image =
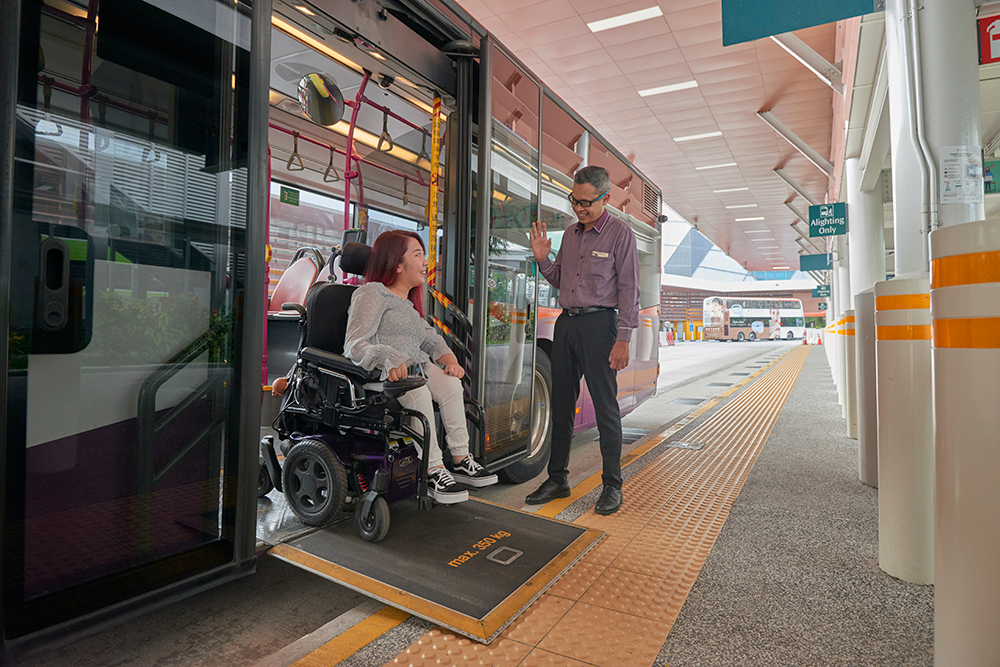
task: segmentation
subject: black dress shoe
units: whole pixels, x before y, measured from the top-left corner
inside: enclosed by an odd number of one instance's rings
[[[525,504],[534,505],[543,504],[557,498],[562,498],[569,497],[571,493],[571,489],[568,482],[557,482],[549,478],[534,492],[528,495],[525,500]]]
[[[595,506],[595,513],[599,515],[609,515],[615,513],[620,509],[623,498],[622,491],[616,488],[605,486]]]

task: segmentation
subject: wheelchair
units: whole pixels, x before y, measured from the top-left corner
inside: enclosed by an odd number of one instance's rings
[[[425,439],[432,426],[421,412],[401,407],[396,398],[427,383],[422,377],[410,377],[394,382],[380,382],[380,370],[368,372],[342,355],[351,298],[356,286],[329,281],[311,286],[303,304],[283,304],[286,310],[298,310],[300,338],[295,367],[273,426],[281,442],[278,448],[286,456],[279,467],[273,435],[261,440],[258,497],[273,487],[284,494],[293,513],[306,525],[317,527],[328,525],[353,503],[354,521],[361,538],[376,543],[388,534],[390,521],[389,502],[415,496],[420,510],[430,510],[435,502],[429,493]],[[371,250],[366,244],[347,242],[339,253],[342,274],[363,274]],[[466,416],[481,440],[486,413],[476,401],[465,399]],[[412,427],[411,420],[420,425],[420,431]]]

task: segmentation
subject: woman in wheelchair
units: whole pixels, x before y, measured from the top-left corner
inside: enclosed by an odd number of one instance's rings
[[[403,407],[423,412],[431,425],[435,423],[432,399],[438,404],[452,462],[451,470],[445,467],[434,427],[426,437],[430,493],[440,503],[457,503],[468,499],[468,493],[460,488],[457,482],[477,487],[495,484],[497,476],[489,473],[470,456],[461,378],[465,372],[442,338],[424,319],[422,312],[423,291],[428,265],[422,240],[413,232],[394,230],[382,234],[376,239],[364,273],[365,283],[352,295],[343,355],[367,370],[381,369],[381,380],[397,381],[415,373],[426,377],[428,383],[397,398]]]

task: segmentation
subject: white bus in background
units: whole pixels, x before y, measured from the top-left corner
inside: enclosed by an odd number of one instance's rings
[[[703,301],[703,339],[708,340],[722,340],[753,341],[759,339],[802,339],[805,329],[805,319],[801,301],[797,299],[709,297]]]

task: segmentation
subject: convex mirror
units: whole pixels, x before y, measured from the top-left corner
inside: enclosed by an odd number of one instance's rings
[[[302,111],[308,118],[321,125],[330,127],[336,124],[343,118],[345,107],[343,96],[335,80],[326,75],[318,73],[310,73],[301,78],[297,86],[298,98]]]

